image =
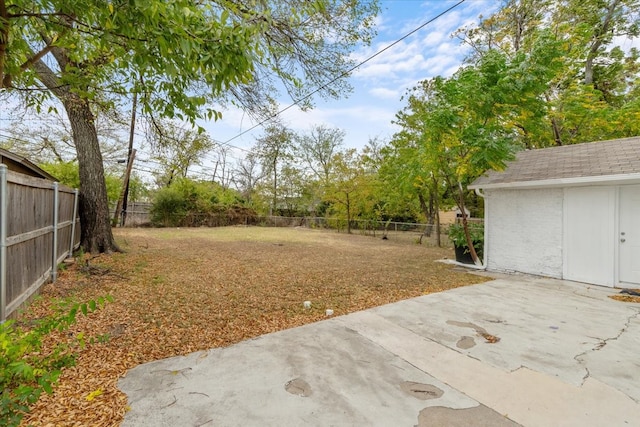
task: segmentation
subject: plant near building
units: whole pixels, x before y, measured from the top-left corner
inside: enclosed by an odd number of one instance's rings
[[[470,253],[464,228],[460,223],[450,224],[448,231],[449,240],[454,244],[455,247],[462,247],[466,248],[465,253]],[[480,224],[469,223],[468,226],[470,236],[475,250],[479,258],[482,258],[484,242],[484,227]]]

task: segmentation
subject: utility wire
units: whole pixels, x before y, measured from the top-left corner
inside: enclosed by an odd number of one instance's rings
[[[352,72],[373,59],[396,45],[422,29],[436,20],[450,12],[467,0],[461,0],[450,7],[403,36],[347,70],[343,72],[336,77],[302,97],[286,107],[280,110],[272,116],[262,121],[250,128],[221,143],[233,148],[241,149],[242,148],[229,144],[230,142],[263,125],[288,110],[314,95],[340,79],[347,76]],[[248,151],[243,149],[241,150]]]

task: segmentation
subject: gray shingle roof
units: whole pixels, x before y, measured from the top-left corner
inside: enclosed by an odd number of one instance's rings
[[[597,177],[634,174],[640,174],[640,137],[628,138],[524,151],[518,153],[515,160],[508,162],[505,170],[500,172],[491,170],[473,182],[470,188],[503,187],[509,187],[513,184],[519,183],[532,183],[542,181],[575,179],[582,178],[586,181],[592,176],[596,182]]]

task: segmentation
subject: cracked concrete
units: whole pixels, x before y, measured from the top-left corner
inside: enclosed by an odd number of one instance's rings
[[[616,290],[554,280],[517,277],[429,295],[264,336],[229,347],[148,363],[131,370],[118,386],[127,394],[131,408],[122,426],[194,426],[206,423],[219,426],[324,425],[419,426],[428,425],[617,426],[638,425],[640,412],[640,306],[608,299]],[[468,336],[470,328],[481,336],[482,331],[501,340],[492,343]]]
[[[638,386],[640,379],[640,363],[637,358],[640,351],[640,308],[636,307],[634,313],[628,316],[624,325],[615,336],[601,340],[602,344],[577,356],[576,360],[587,366],[589,377],[597,378],[603,382],[624,392],[636,402],[640,402],[640,390]]]
[[[619,340],[622,335],[627,332],[632,321],[639,318],[640,314],[640,309],[633,307],[630,309],[635,311],[628,316],[625,322],[616,335],[608,338],[602,338],[588,337],[599,341],[597,344],[591,348],[584,351],[574,356],[574,360],[581,365],[585,364],[585,358],[588,354],[601,351],[610,342]],[[583,377],[582,384],[592,375],[588,367],[584,367],[586,372]],[[639,401],[639,397],[634,393],[629,396],[636,401]],[[617,364],[621,363],[620,359],[616,363]],[[611,382],[613,381],[609,380],[607,381]]]
[[[632,319],[637,318],[640,314],[640,310],[634,314],[630,315],[627,319],[624,325],[620,330],[616,336],[599,340],[601,341],[590,351],[597,351],[601,350],[605,346],[606,346],[609,341],[614,341],[619,339],[622,334],[626,332]],[[588,351],[584,353],[588,353]]]
[[[401,302],[403,310],[381,307],[372,311],[422,336],[429,336],[446,346],[495,366],[511,371],[521,366],[559,377],[568,382],[577,385],[583,384],[584,367],[577,363],[573,356],[591,350],[600,340],[589,336],[608,337],[617,335],[627,318],[637,312],[631,305],[612,300],[607,296],[617,291],[605,288],[549,279],[528,278],[518,282],[510,280],[497,280],[489,287],[476,286]],[[456,345],[465,334],[445,322],[454,319],[458,322],[472,323],[501,338],[501,343],[489,345],[481,344],[463,350]],[[621,314],[611,317],[611,311],[622,309]],[[458,293],[464,293],[466,298],[457,298]],[[514,289],[513,283],[523,284]],[[508,340],[509,345],[499,345]]]

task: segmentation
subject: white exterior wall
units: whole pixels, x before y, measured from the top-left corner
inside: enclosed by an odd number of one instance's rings
[[[500,190],[486,190],[485,195],[487,202],[486,218],[487,224],[486,248],[487,268],[494,271],[514,271],[557,278],[562,278],[563,270],[563,255],[562,251],[563,237],[563,188],[548,189]]]

